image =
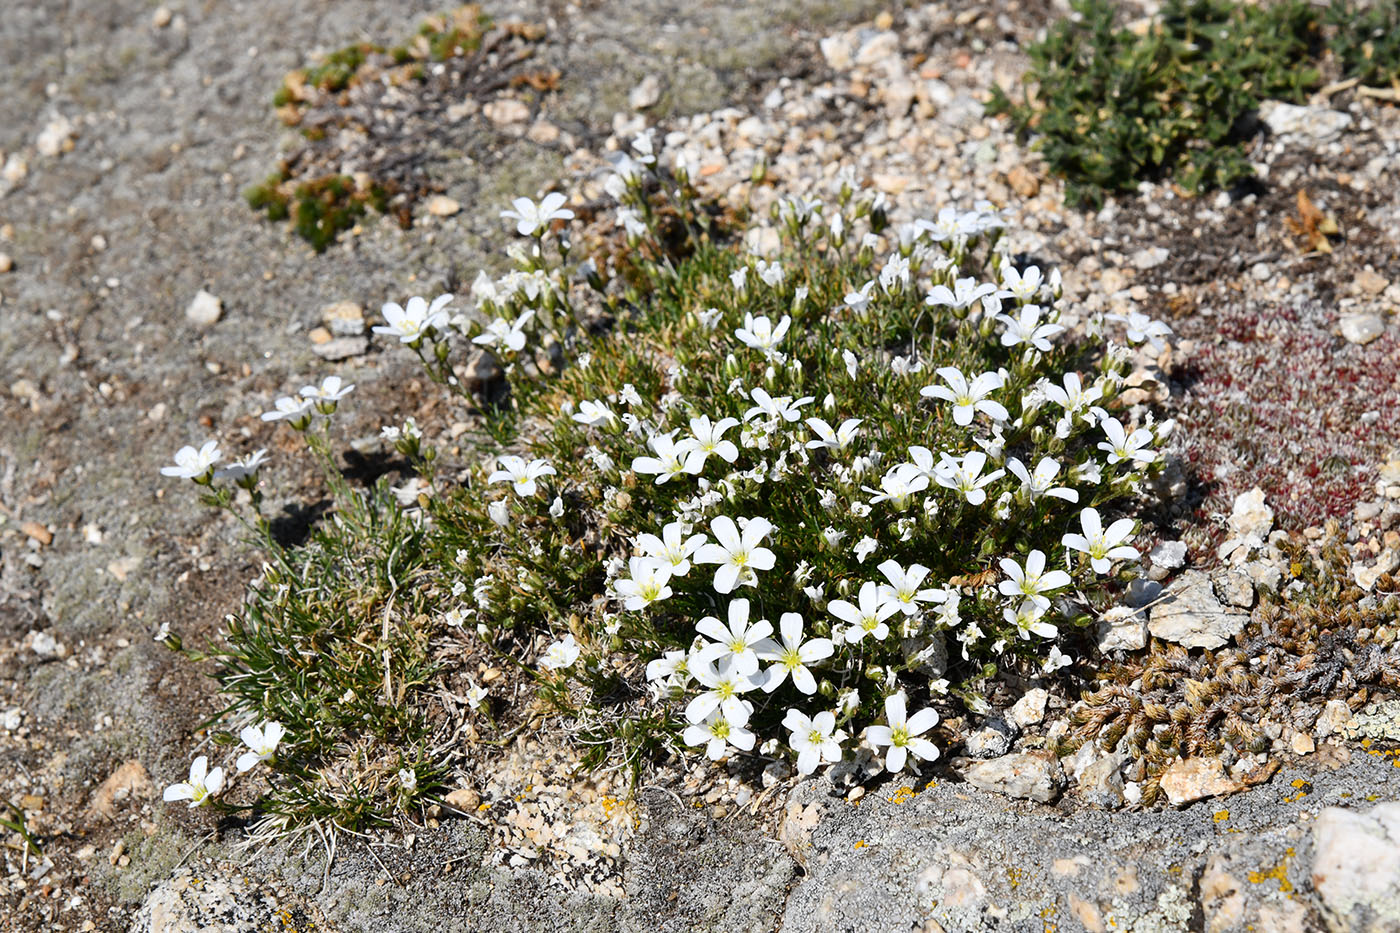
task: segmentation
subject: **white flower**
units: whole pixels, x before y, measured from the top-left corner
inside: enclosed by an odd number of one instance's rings
[[[1058,646],[1052,645],[1046,659],[1042,665],[1042,671],[1047,674],[1053,673],[1057,670],[1073,663],[1073,657],[1060,652]]]
[[[1029,639],[1032,633],[1045,638],[1055,638],[1058,634],[1057,627],[1042,620],[1047,609],[1030,598],[1022,601],[1014,611],[1009,607],[1003,609],[1003,616],[1006,621],[1016,627],[1022,639]]]
[[[1002,277],[1001,287],[995,294],[1000,298],[1014,298],[1022,302],[1029,302],[1033,300],[1044,283],[1044,279],[1038,266],[1032,265],[1023,272],[1016,270],[1009,261],[1004,261],[1000,266]]]
[[[791,733],[789,744],[793,751],[797,753],[797,772],[802,775],[811,774],[821,763],[835,763],[842,759],[841,740],[845,738],[845,732],[835,730],[835,714],[831,711],[823,711],[810,718],[796,709],[789,709],[782,723]]]
[[[167,803],[187,799],[191,808],[201,806],[220,793],[224,785],[224,772],[220,766],[209,770],[207,757],[202,755],[195,759],[191,766],[188,782],[175,783],[164,789],[163,798]]]
[[[468,679],[470,685],[465,694],[465,698],[470,709],[475,710],[479,708],[489,695],[489,691],[485,688]]]
[[[640,611],[652,603],[669,597],[674,593],[668,584],[672,574],[669,565],[663,565],[642,557],[633,557],[628,560],[631,577],[618,580],[613,586],[617,594],[624,599],[624,607],[629,611]]]
[[[944,285],[933,286],[925,300],[926,304],[933,307],[942,306],[958,309],[966,308],[976,301],[992,294],[996,291],[996,286],[984,283],[980,284],[972,277],[956,279],[952,290]]]
[[[551,670],[561,670],[572,666],[577,660],[581,653],[581,647],[577,643],[572,634],[566,634],[564,638],[551,644],[539,662],[541,666]]]
[[[174,456],[174,465],[162,467],[160,471],[162,475],[189,479],[199,481],[206,481],[212,475],[214,466],[222,457],[217,440],[207,440],[199,449],[187,445],[179,449]]]
[[[746,728],[750,712],[741,706],[738,712],[716,709],[702,722],[690,724],[683,732],[683,739],[689,746],[706,745],[706,757],[712,760],[718,760],[723,757],[729,744],[743,751],[751,751],[756,741],[756,735]]]
[[[845,450],[857,436],[859,426],[863,423],[863,419],[847,419],[835,430],[823,419],[812,417],[806,419],[806,424],[819,439],[806,442],[806,448],[813,450],[825,448],[834,452]]]
[[[889,469],[882,478],[879,490],[863,487],[864,491],[874,494],[869,504],[876,504],[887,501],[897,510],[907,509],[913,495],[928,488],[929,478],[917,465],[910,463],[900,463]]]
[[[754,317],[751,313],[745,312],[744,327],[735,330],[735,336],[748,347],[759,350],[767,356],[774,356],[780,343],[789,330],[791,319],[789,315],[784,315],[775,327],[771,320],[765,316]]]
[[[240,739],[250,750],[237,758],[236,767],[239,772],[246,772],[259,763],[271,761],[275,756],[277,746],[286,733],[286,729],[278,722],[265,722],[259,727],[249,725],[240,731]]]
[[[746,422],[765,415],[768,419],[780,419],[789,423],[797,421],[801,417],[798,408],[815,400],[811,397],[804,397],[795,401],[789,396],[773,397],[762,387],[752,389],[750,395],[756,405],[745,412],[744,418]]]
[[[728,627],[712,616],[703,617],[696,625],[697,632],[715,640],[700,649],[694,656],[706,666],[728,661],[740,675],[752,677],[758,673],[760,653],[768,653],[777,647],[769,637],[773,630],[770,622],[762,620],[749,624],[750,604],[748,599],[735,599],[730,602],[727,613]]]
[[[738,456],[738,449],[733,442],[722,439],[724,433],[741,423],[735,418],[724,418],[717,422],[711,422],[708,416],[703,415],[689,420],[693,441],[691,445],[695,451],[699,453],[701,466],[709,454],[714,454],[728,463],[734,463]]]
[[[920,389],[921,396],[941,399],[953,403],[953,421],[960,426],[970,426],[975,412],[982,412],[997,421],[1007,421],[1010,415],[1003,406],[985,397],[990,393],[1003,387],[1003,378],[997,372],[986,372],[977,376],[970,385],[961,371],[953,367],[944,367],[937,370],[937,374],[947,382],[947,386],[930,385]]]
[[[661,658],[654,659],[647,664],[646,671],[646,678],[652,682],[664,680],[679,676],[689,680],[688,663],[688,656],[686,652],[678,650],[666,651]]]
[[[1088,407],[1102,398],[1103,390],[1097,383],[1084,390],[1081,379],[1077,372],[1069,372],[1063,376],[1063,388],[1048,382],[1042,387],[1046,397],[1062,406],[1067,412],[1071,414]]]
[[[853,549],[853,553],[859,563],[863,563],[878,547],[878,542],[873,538],[869,536],[863,536]]]
[[[509,505],[507,501],[503,499],[491,502],[488,506],[488,514],[491,520],[497,525],[501,527],[507,526],[510,522],[510,516]]]
[[[718,516],[710,522],[709,529],[719,543],[706,543],[697,550],[693,559],[696,564],[720,564],[713,579],[716,593],[727,594],[747,576],[752,576],[752,571],[773,569],[777,560],[774,552],[759,545],[774,528],[767,519],[756,517],[748,520],[741,533],[733,520],[726,516]]]
[[[1051,351],[1050,338],[1064,331],[1064,327],[1056,323],[1040,323],[1041,308],[1037,305],[1027,304],[1020,307],[1019,316],[1015,318],[1005,314],[998,314],[996,319],[1008,325],[1001,337],[1002,346],[1015,346],[1021,344],[1028,344],[1043,352]]]
[[[309,424],[311,410],[315,403],[312,399],[301,397],[297,398],[286,396],[275,399],[274,410],[261,414],[261,420],[269,422],[279,420],[287,420],[294,429],[302,430]]]
[[[911,716],[907,716],[906,697],[902,690],[885,698],[886,725],[869,726],[866,731],[866,739],[873,746],[889,746],[885,758],[886,769],[891,772],[902,772],[907,762],[907,757],[910,752],[924,761],[934,761],[940,753],[934,743],[918,737],[933,728],[939,721],[938,713],[933,708],[926,708]]]
[[[834,642],[825,638],[814,638],[803,642],[802,637],[803,619],[798,613],[788,612],[780,617],[780,643],[770,640],[760,649],[755,649],[759,659],[776,662],[767,669],[763,690],[770,693],[776,690],[791,675],[794,686],[801,692],[808,695],[816,694],[817,684],[807,665],[830,657],[835,651]]]
[[[859,362],[855,354],[848,349],[842,351],[842,355],[844,366],[849,378],[853,380],[856,378]]]
[[[556,495],[549,507],[548,511],[551,517],[557,519],[562,518],[565,512],[565,507],[561,496]]]
[[[700,324],[706,330],[712,330],[722,318],[723,312],[717,308],[710,308],[705,310],[696,312]]]
[[[1044,457],[1037,465],[1033,473],[1029,472],[1018,458],[1010,458],[1006,464],[1007,469],[1022,481],[1022,490],[1030,501],[1034,502],[1043,496],[1052,496],[1071,502],[1077,502],[1079,497],[1078,492],[1071,488],[1053,485],[1056,477],[1060,470],[1060,464],[1052,458]]]
[[[1120,422],[1112,418],[1104,418],[1100,423],[1107,437],[1107,442],[1099,442],[1097,448],[1108,452],[1107,462],[1113,464],[1131,459],[1136,463],[1146,464],[1155,461],[1158,452],[1144,448],[1154,440],[1151,431],[1140,428],[1128,434]]]
[[[893,292],[898,288],[908,287],[910,280],[910,262],[897,252],[890,255],[881,270],[879,280],[881,288],[888,294]]]
[[[696,681],[706,689],[690,700],[685,711],[686,718],[691,723],[702,722],[718,709],[730,718],[747,720],[749,705],[740,695],[758,688],[760,683],[738,671],[732,658],[718,665],[704,664],[693,658],[688,669]]]
[[[871,303],[872,291],[876,284],[876,280],[869,280],[858,291],[847,294],[844,299],[844,303],[854,312],[860,314],[866,311]]]
[[[227,466],[218,470],[214,474],[215,479],[227,479],[237,482],[242,482],[250,477],[255,476],[260,467],[268,460],[267,449],[260,449],[255,452],[232,462]]]
[[[398,770],[397,777],[400,784],[405,793],[412,794],[417,790],[417,781],[416,772],[410,768],[403,768]]]
[[[319,386],[305,386],[300,389],[300,395],[312,401],[322,413],[330,414],[335,408],[335,404],[355,389],[355,384],[346,384],[338,375],[330,375],[325,377]]]
[[[979,215],[975,212],[964,213],[953,207],[942,208],[933,222],[921,219],[915,222],[918,228],[927,232],[931,239],[941,242],[972,236],[980,232]]]
[[[517,220],[516,229],[521,236],[531,236],[539,232],[544,232],[555,219],[573,219],[574,213],[570,210],[563,208],[566,198],[562,193],[552,192],[544,196],[537,206],[530,198],[521,197],[513,200],[513,210],[505,210],[501,212],[500,217]]]
[[[984,504],[987,495],[984,487],[1004,475],[1004,471],[999,469],[984,476],[980,475],[987,462],[987,455],[980,451],[972,451],[959,459],[944,453],[943,458],[935,469],[935,479],[940,485],[963,493],[968,503],[974,506]]]
[[[381,310],[386,323],[372,328],[373,332],[399,337],[401,343],[414,345],[434,331],[442,329],[448,317],[445,307],[455,298],[450,294],[443,294],[433,300],[430,306],[421,296],[413,296],[408,300],[406,308],[392,302],[385,303]]]
[[[532,308],[526,310],[513,322],[509,322],[499,316],[488,324],[482,333],[472,338],[473,343],[484,346],[500,346],[511,352],[519,352],[525,345],[527,339],[523,329],[534,317],[536,311]]]
[[[516,455],[504,455],[497,459],[498,469],[489,475],[487,483],[511,482],[517,495],[524,497],[533,496],[537,490],[536,481],[545,475],[556,475],[556,470],[546,461],[542,459],[525,460]]]
[[[655,484],[660,485],[684,473],[697,474],[704,468],[705,455],[687,442],[676,443],[670,434],[656,434],[649,439],[649,445],[657,456],[635,457],[630,468],[638,474],[656,475]]]
[[[707,539],[702,533],[685,537],[685,524],[679,521],[674,521],[664,526],[660,537],[649,533],[640,534],[635,542],[645,558],[661,566],[667,567],[672,575],[678,577],[686,577],[691,565],[690,559],[693,554]]]
[[[1080,516],[1083,534],[1066,533],[1061,540],[1065,547],[1083,552],[1089,556],[1092,568],[1096,573],[1103,574],[1109,571],[1112,561],[1118,559],[1135,560],[1139,556],[1136,549],[1123,543],[1132,538],[1135,522],[1126,518],[1113,522],[1106,531],[1102,526],[1101,517],[1093,507],[1084,509]]]
[[[1072,582],[1068,573],[1060,570],[1045,572],[1046,555],[1036,548],[1027,556],[1024,569],[1012,558],[1001,558],[999,565],[1008,578],[999,584],[998,589],[1004,595],[1025,597],[1043,608],[1049,608],[1050,600],[1042,594],[1067,586]]]
[[[579,411],[572,416],[573,421],[590,426],[600,426],[614,423],[617,419],[615,412],[600,400],[584,400],[579,403]]]
[[[1108,315],[1109,319],[1124,322],[1126,326],[1126,336],[1129,342],[1135,344],[1148,341],[1156,353],[1161,353],[1165,348],[1165,342],[1162,338],[1172,335],[1172,329],[1165,323],[1151,318],[1140,312],[1132,311],[1125,316],[1119,315]]]
[[[826,607],[830,613],[851,626],[844,633],[845,640],[853,645],[869,635],[878,641],[884,641],[890,630],[885,620],[901,610],[897,602],[883,598],[878,584],[870,580],[862,584],[858,594],[859,607],[843,599],[833,600]]]
[[[920,588],[930,569],[918,563],[911,564],[907,570],[891,559],[881,563],[877,568],[890,583],[881,586],[882,596],[886,601],[896,604],[906,616],[913,616],[919,612],[919,602],[942,603],[949,597],[943,589]]]

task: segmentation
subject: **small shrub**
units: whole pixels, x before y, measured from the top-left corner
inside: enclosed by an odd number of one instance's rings
[[[649,756],[690,747],[715,758],[754,749],[791,757],[802,774],[843,758],[876,758],[892,772],[933,758],[957,736],[937,730],[941,712],[987,709],[988,680],[1003,671],[1040,678],[1074,662],[1083,628],[1114,603],[1131,575],[1138,489],[1162,464],[1155,448],[1172,424],[1125,425],[1116,398],[1130,352],[1103,340],[1101,320],[1080,335],[1065,329],[1057,274],[1015,265],[1000,246],[1004,222],[986,203],[889,230],[883,196],[857,196],[848,182],[831,205],[791,198],[773,209],[782,246],[764,259],[745,248],[744,219],[701,203],[685,169],[662,170],[645,136],[611,181],[620,230],[579,262],[562,195],[517,200],[508,215],[529,247],[510,249],[517,268],[498,280],[479,275],[464,308],[451,296],[387,306],[381,332],[419,355],[433,380],[467,398],[465,347],[486,348],[503,372],[504,394],[485,414],[487,461],[446,478],[414,425],[385,432],[421,473],[414,520],[398,515],[382,490],[369,495],[346,487],[312,418],[349,390],[328,381],[267,413],[302,432],[327,471],[339,510],[306,556],[275,561],[214,657],[233,722],[275,721],[287,727],[287,757],[276,756],[269,800],[282,821],[362,821],[406,799],[381,792],[401,741],[423,795],[452,759],[408,709],[461,672],[444,659],[482,652],[532,683],[539,706],[513,705],[492,728],[525,728],[549,712],[591,749],[590,762],[625,762],[637,776]],[[210,485],[213,504],[232,506],[207,448],[182,450],[168,472]],[[1134,316],[1127,339],[1159,343],[1166,326]],[[377,775],[353,795],[341,790],[346,772]],[[381,652],[384,685],[370,684]]]
[[[1097,207],[1107,194],[1134,190],[1142,180],[1173,179],[1189,191],[1228,186],[1253,175],[1241,143],[1251,132],[1246,118],[1265,98],[1299,102],[1320,83],[1319,57],[1324,46],[1323,12],[1300,0],[1254,5],[1222,0],[1169,0],[1142,33],[1115,25],[1117,6],[1105,0],[1074,0],[1076,16],[1054,24],[1045,39],[1029,48],[1032,64],[1026,79],[1039,89],[1016,103],[998,88],[989,109],[1008,114],[1021,137],[1034,137],[1050,168],[1067,180],[1067,199],[1075,205]],[[1344,76],[1356,76],[1368,81],[1394,74],[1397,6],[1390,0],[1363,12],[1344,0],[1335,0],[1325,18],[1335,26],[1331,47]]]

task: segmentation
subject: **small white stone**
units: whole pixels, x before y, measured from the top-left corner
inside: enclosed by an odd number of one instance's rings
[[[1162,264],[1169,258],[1169,251],[1161,246],[1139,250],[1132,258],[1134,267],[1143,271],[1149,270]]]
[[[209,326],[219,321],[222,315],[223,309],[221,299],[205,290],[200,290],[187,307],[185,313],[188,320],[200,326]]]
[[[1384,333],[1385,323],[1381,316],[1373,313],[1358,312],[1343,315],[1339,322],[1339,328],[1342,335],[1348,342],[1358,345],[1364,345],[1378,338]]]
[[[1273,525],[1274,511],[1266,504],[1264,492],[1258,486],[1236,496],[1228,523],[1233,536],[1243,538],[1254,536],[1262,540],[1266,538]]]
[[[1043,720],[1048,699],[1048,692],[1042,688],[1034,688],[1026,693],[1023,697],[1014,704],[1008,714],[1010,721],[1022,729],[1039,723]]]
[[[483,114],[493,123],[499,126],[511,125],[524,122],[530,115],[529,108],[522,102],[513,98],[502,98],[486,103],[482,109]]]
[[[426,207],[428,213],[434,216],[445,217],[455,215],[462,209],[459,202],[449,197],[441,195],[436,195],[428,200]]]
[[[661,86],[659,78],[653,74],[648,74],[628,93],[628,104],[634,110],[643,110],[653,106],[659,101],[661,93]]]

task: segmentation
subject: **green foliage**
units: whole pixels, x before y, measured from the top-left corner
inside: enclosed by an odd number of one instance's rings
[[[1321,79],[1314,62],[1320,48],[1322,15],[1303,0],[1288,0],[1272,5],[1245,5],[1226,0],[1170,0],[1142,34],[1115,25],[1116,5],[1106,0],[1074,0],[1077,17],[1055,23],[1044,41],[1031,47],[1032,66],[1026,78],[1039,86],[1037,98],[1014,102],[998,89],[989,109],[1008,114],[1022,137],[1037,135],[1039,147],[1051,169],[1067,179],[1067,200],[1079,206],[1099,206],[1107,193],[1133,190],[1141,180],[1174,179],[1189,191],[1230,185],[1253,174],[1241,144],[1243,118],[1266,98],[1300,101]]]
[[[237,615],[230,617],[223,643],[199,655],[213,663],[213,675],[230,704],[220,713],[219,722],[281,722],[291,730],[278,749],[268,792],[258,800],[254,812],[279,830],[305,827],[313,823],[351,829],[378,824],[421,794],[434,792],[443,774],[441,754],[431,752],[425,693],[433,687],[436,670],[421,617],[428,604],[422,583],[431,573],[423,528],[399,506],[385,478],[367,490],[355,490],[337,478],[336,510],[303,547],[287,551],[266,540],[271,559]],[[398,772],[404,768],[415,774],[415,789],[406,792]],[[233,734],[215,733],[219,744],[236,744]]]
[[[290,219],[295,233],[312,245],[316,252],[323,252],[343,231],[352,227],[366,212],[367,207],[382,213],[387,210],[389,191],[382,186],[371,183],[368,188],[361,189],[351,176],[332,175],[294,184],[289,173],[284,170],[247,189],[245,199],[252,209],[264,212],[268,219],[275,222]]]
[[[1376,0],[1367,7],[1335,0],[1326,13],[1326,22],[1336,30],[1328,45],[1343,75],[1357,80],[1363,85],[1386,85],[1400,80],[1400,3],[1395,0]]]

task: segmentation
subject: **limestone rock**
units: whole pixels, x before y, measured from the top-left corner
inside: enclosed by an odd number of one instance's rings
[[[1022,729],[1039,723],[1043,720],[1048,699],[1048,692],[1042,688],[1036,688],[1029,691],[1013,705],[1009,713],[1008,717],[1015,726]]]
[[[145,768],[139,761],[133,759],[122,764],[104,781],[94,793],[90,805],[92,810],[106,819],[113,819],[116,814],[116,805],[130,798],[148,798],[154,795],[154,788]]]
[[[1200,799],[1232,793],[1242,789],[1242,785],[1228,775],[1220,758],[1191,758],[1178,761],[1167,768],[1160,780],[1160,786],[1173,805],[1180,806]]]
[[[998,717],[990,717],[982,727],[971,732],[965,739],[965,747],[968,754],[976,758],[993,759],[1004,755],[1010,750],[1011,744],[1018,730],[1005,720]]]
[[[634,110],[643,110],[653,106],[659,101],[661,93],[661,86],[659,78],[653,74],[648,74],[628,93],[628,104]]]
[[[187,307],[185,313],[188,320],[199,326],[210,326],[219,321],[222,315],[223,309],[221,299],[207,291],[201,289]]]
[[[1277,101],[1265,101],[1260,108],[1260,117],[1276,135],[1290,135],[1305,136],[1317,141],[1326,141],[1336,138],[1351,122],[1351,117],[1346,113],[1325,108],[1293,105]]]
[[[329,361],[338,361],[362,355],[368,351],[370,341],[364,336],[341,336],[313,346],[311,351],[319,357]]]
[[[1209,577],[1200,571],[1191,570],[1184,573],[1167,590],[1168,598],[1151,609],[1148,628],[1153,636],[1188,647],[1219,648],[1240,632],[1248,621],[1250,615],[1241,609],[1224,606],[1216,596]]]
[[[1352,564],[1352,574],[1357,584],[1364,590],[1369,591],[1374,587],[1381,576],[1394,571],[1400,566],[1400,551],[1394,548],[1387,548],[1370,567],[1359,564]]]
[[[1384,319],[1379,314],[1364,312],[1356,312],[1341,316],[1339,323],[1339,328],[1342,335],[1348,342],[1358,345],[1364,345],[1378,338],[1384,333],[1385,327]]]
[[[1255,536],[1262,540],[1266,538],[1273,525],[1274,511],[1266,504],[1264,492],[1258,486],[1236,496],[1229,520],[1229,527],[1233,536],[1243,538]]]
[[[1081,770],[1077,777],[1077,788],[1081,798],[1088,804],[1108,809],[1121,808],[1124,804],[1124,784],[1121,771],[1125,756],[1115,753],[1111,753],[1096,758],[1088,765]]]
[[[358,336],[364,333],[365,327],[364,310],[360,304],[349,301],[340,301],[322,307],[320,311],[320,319],[334,336]]]
[[[972,762],[963,768],[962,775],[968,783],[983,790],[1049,804],[1057,798],[1063,783],[1063,776],[1057,759],[1050,753],[1019,753],[1007,755],[987,761]]]
[[[186,870],[172,878],[158,885],[150,892],[137,915],[132,929],[133,933],[195,933],[199,931],[217,930],[221,933],[255,933],[272,927],[277,921],[276,905],[267,902],[241,879],[220,877],[195,877]]]
[[[1319,813],[1313,825],[1314,853],[1310,879],[1324,909],[1329,928],[1334,931],[1370,931],[1393,930],[1400,926],[1400,803],[1392,802],[1378,805],[1366,811],[1329,807]]]

